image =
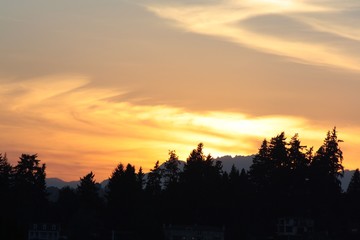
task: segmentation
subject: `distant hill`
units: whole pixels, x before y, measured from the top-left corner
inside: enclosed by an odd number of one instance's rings
[[[55,187],[60,189],[66,186],[69,186],[71,188],[76,188],[80,181],[71,181],[67,182],[62,180],[58,178],[47,178],[46,181],[47,187]]]
[[[234,157],[228,155],[220,157],[219,157],[214,160],[219,160],[222,162],[223,166],[223,170],[227,172],[230,172],[232,165],[233,165],[240,170],[244,168],[247,172],[249,170],[252,163],[252,158],[253,160],[254,155],[244,156],[237,155]]]
[[[356,170],[345,170],[344,172],[344,176],[341,180],[342,187],[343,191],[346,191],[351,179],[351,178],[353,175],[355,171]]]

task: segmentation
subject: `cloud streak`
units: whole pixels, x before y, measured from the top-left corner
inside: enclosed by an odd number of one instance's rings
[[[41,159],[48,164],[48,177],[59,176],[68,180],[76,179],[91,170],[95,171],[99,179],[106,179],[118,162],[129,163],[143,166],[146,170],[150,169],[156,160],[164,161],[167,157],[167,151],[174,148],[183,160],[185,159],[198,142],[204,142],[207,151],[215,156],[220,156],[226,154],[252,154],[256,152],[262,139],[274,136],[283,130],[290,134],[300,133],[304,142],[317,146],[321,144],[325,132],[329,126],[316,125],[307,119],[288,116],[270,116],[254,117],[234,112],[220,112],[216,111],[194,112],[165,105],[138,105],[125,100],[118,102],[110,101],[113,97],[127,94],[121,90],[107,89],[95,89],[88,86],[90,80],[81,76],[52,76],[18,82],[1,82],[0,107],[2,111],[2,117],[0,121],[0,129],[3,139],[0,148],[2,152],[6,151],[13,161],[23,152],[34,153],[39,153]]]
[[[355,5],[360,6],[354,1],[345,2],[342,6],[339,1],[311,1],[291,0],[287,1],[281,0],[263,0],[249,1],[225,0],[217,3],[192,5],[183,5],[151,4],[147,6],[148,10],[163,18],[169,19],[175,22],[176,26],[187,31],[202,34],[218,37],[240,44],[259,51],[284,56],[294,61],[313,65],[328,66],[358,71],[360,70],[360,62],[359,55],[360,51],[355,44],[359,44],[357,24],[350,25],[338,24],[338,20],[343,18],[342,13],[350,10]],[[252,18],[257,18],[268,15],[273,15],[284,16],[307,27],[308,32],[312,33],[315,32],[332,34],[338,41],[335,43],[331,41],[321,41],[321,39],[314,39],[314,41],[290,40],[286,38],[286,31],[283,36],[273,35],[252,29],[242,26],[242,22]],[[264,27],[277,28],[281,29],[283,24],[275,26],[270,26],[268,22],[259,23]],[[352,47],[347,44],[349,40],[355,41]],[[306,30],[301,33],[307,35]],[[356,21],[355,13],[353,17]],[[342,7],[338,7],[339,3]]]

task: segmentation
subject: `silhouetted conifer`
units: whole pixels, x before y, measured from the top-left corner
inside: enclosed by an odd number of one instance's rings
[[[311,169],[311,183],[313,187],[315,187],[314,191],[320,193],[324,195],[332,195],[341,193],[341,184],[340,179],[343,175],[344,169],[342,165],[343,157],[342,151],[339,146],[339,142],[343,142],[337,138],[337,132],[334,126],[333,130],[328,132],[323,144],[318,150],[312,160],[310,165]]]
[[[163,176],[162,170],[159,165],[159,161],[158,160],[155,164],[154,168],[150,170],[150,171],[147,178],[145,191],[146,190],[151,196],[158,196],[161,194],[162,186],[162,174]]]
[[[139,189],[142,190],[143,190],[145,182],[145,174],[143,172],[142,167],[140,167],[137,174],[137,181],[139,185]]]
[[[19,159],[18,163],[14,168],[14,192],[16,200],[17,200],[19,209],[24,208],[26,209],[27,214],[35,216],[36,214],[42,211],[38,211],[44,208],[47,201],[46,194],[46,185],[45,180],[46,176],[45,169],[46,168],[45,164],[40,165],[40,160],[37,159],[37,155],[22,154]]]
[[[99,196],[99,185],[97,185],[96,181],[94,178],[95,176],[93,172],[91,172],[84,176],[84,177],[80,178],[80,184],[79,184],[77,189],[77,193],[79,197],[80,204],[81,206],[90,207],[95,207],[99,205],[101,201],[100,197]]]
[[[360,197],[360,176],[359,169],[357,168],[354,173],[348,186],[346,193],[351,196],[353,196]]]
[[[270,159],[268,143],[266,139],[262,142],[261,148],[260,146],[258,153],[254,156],[252,165],[250,167],[250,178],[257,192],[265,192],[267,188],[268,189],[273,168],[273,164],[272,164]]]
[[[179,182],[180,174],[179,164],[180,164],[178,157],[176,154],[177,153],[173,150],[174,151],[169,151],[169,158],[164,164],[164,184],[166,188],[170,188],[177,184]]]
[[[10,239],[14,238],[13,233],[13,229],[12,228],[15,224],[14,213],[13,215],[12,209],[13,205],[10,197],[11,193],[11,187],[12,167],[9,163],[6,154],[0,154],[0,204],[1,208],[0,221],[0,239]]]
[[[12,171],[12,167],[9,163],[6,154],[3,157],[1,153],[0,154],[0,193],[5,193],[3,194],[0,194],[2,196],[7,196],[5,195],[4,195],[8,191],[10,187],[10,183]]]

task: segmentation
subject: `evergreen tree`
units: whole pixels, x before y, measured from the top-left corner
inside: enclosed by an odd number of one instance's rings
[[[360,207],[359,203],[360,199],[360,176],[359,169],[356,169],[352,177],[347,189],[345,197],[346,202],[345,203],[345,209],[344,213],[345,217],[348,221],[356,222],[360,222]]]
[[[342,151],[339,146],[339,142],[343,141],[338,139],[337,134],[335,126],[332,131],[328,131],[327,135],[322,146],[318,150],[312,160],[310,165],[312,174],[311,177],[313,187],[315,187],[314,191],[320,191],[324,194],[341,194],[341,184],[340,179],[343,175],[344,169],[342,165],[343,157]]]
[[[291,165],[291,169],[295,169],[300,170],[306,169],[308,166],[309,162],[306,157],[306,153],[304,153],[304,151],[306,148],[306,146],[302,146],[297,134],[296,134],[291,138],[290,145],[289,143],[290,147],[288,150],[289,154],[289,160]]]
[[[9,193],[11,176],[12,172],[12,167],[9,163],[6,154],[3,157],[1,153],[0,154],[0,196],[7,197],[8,193]]]
[[[282,133],[271,139],[269,146],[269,156],[271,161],[275,168],[276,169],[289,169],[290,167],[290,163],[288,159],[287,149],[286,147],[287,143],[286,142],[285,134],[283,131]]]
[[[346,193],[351,196],[355,196],[359,198],[360,196],[360,176],[359,169],[357,168],[354,173],[348,186],[347,191]]]
[[[249,172],[251,181],[252,181],[257,192],[263,192],[268,188],[272,172],[274,168],[274,167],[271,161],[269,153],[269,149],[267,140],[265,139],[262,143],[261,147],[259,149],[258,153],[254,156],[252,165],[250,166],[250,170]]]
[[[203,152],[203,143],[199,143],[196,149],[192,150],[192,151],[187,159],[181,179],[182,181],[191,185],[195,187],[196,186],[203,184],[209,175],[210,172],[213,167],[213,159],[211,155],[205,156]]]
[[[77,193],[79,197],[80,204],[84,207],[88,207],[92,208],[97,206],[99,205],[101,200],[99,196],[99,187],[96,183],[96,181],[94,178],[95,176],[93,172],[91,172],[84,176],[84,177],[80,178],[80,184],[79,184],[77,189]]]
[[[183,195],[184,209],[185,207],[184,213],[190,221],[206,223],[218,221],[219,217],[222,180],[222,166],[220,161],[214,163],[214,160],[210,154],[205,156],[203,152],[203,144],[199,143],[196,149],[192,150],[187,160],[180,178],[181,186],[183,190]]]
[[[310,193],[313,200],[310,208],[312,213],[315,217],[320,226],[317,226],[321,229],[335,229],[340,223],[340,218],[341,210],[340,203],[342,195],[341,183],[339,178],[343,176],[343,167],[342,165],[343,155],[338,143],[343,142],[338,139],[335,126],[333,130],[328,132],[323,144],[315,154],[310,164],[309,173],[310,171],[309,179]]]
[[[108,201],[108,206],[109,224],[113,229],[117,229],[121,226],[123,231],[132,229],[136,221],[138,220],[136,212],[137,212],[139,203],[141,199],[141,186],[139,178],[143,178],[142,171],[139,170],[140,174],[135,174],[135,167],[130,164],[127,164],[126,168],[120,163],[115,169],[110,177],[106,194]]]
[[[79,201],[79,207],[77,212],[73,216],[70,220],[69,226],[73,235],[69,237],[75,239],[83,240],[92,239],[101,239],[101,233],[103,226],[103,210],[102,201],[99,196],[99,192],[100,186],[96,182],[94,173],[91,172],[80,178],[80,182],[77,188],[77,193]]]
[[[238,185],[238,184],[240,180],[240,173],[238,169],[236,168],[234,164],[233,164],[230,171],[229,176],[229,183],[232,185],[236,185],[234,186]]]
[[[3,157],[0,153],[0,204],[1,208],[0,221],[0,239],[11,239],[15,238],[13,235],[13,229],[12,229],[15,224],[15,220],[13,215],[12,208],[18,206],[13,206],[10,196],[11,194],[11,183],[12,167],[9,163],[6,154]]]
[[[160,169],[159,162],[158,160],[155,164],[154,168],[149,171],[145,190],[151,195],[154,196],[159,196],[161,192],[162,188],[162,169]]]
[[[137,174],[137,181],[139,185],[139,189],[142,190],[143,190],[145,182],[145,174],[143,172],[142,167],[140,167]]]
[[[168,188],[175,185],[179,182],[180,175],[180,171],[179,167],[180,163],[175,151],[173,150],[174,151],[169,151],[169,158],[164,164],[164,184],[166,188]]]
[[[126,184],[125,191],[123,192],[128,192],[129,194],[129,196],[137,197],[137,195],[140,189],[139,190],[139,186],[136,173],[135,170],[135,166],[130,165],[132,164],[127,164],[126,168],[124,172],[124,183]],[[131,199],[130,197],[129,201]]]
[[[311,159],[311,155],[312,149],[304,153],[306,146],[302,146],[297,133],[292,138],[289,145],[288,154],[290,165],[291,170],[291,174],[288,180],[290,185],[289,194],[292,196],[298,196],[294,201],[304,201],[303,196],[307,193],[308,183],[309,174],[308,169],[310,161],[307,156]]]
[[[44,220],[47,216],[46,209],[48,205],[45,180],[46,176],[45,170],[46,168],[45,164],[40,164],[40,160],[37,159],[37,155],[22,154],[17,164],[14,168],[11,191],[11,196],[13,200],[11,204],[14,210],[12,214],[16,217],[17,231],[20,235],[24,235],[20,238],[25,238],[28,224],[32,222],[39,222]]]
[[[46,181],[45,183],[46,175],[45,171],[46,167],[45,164],[40,165],[40,160],[37,159],[37,155],[35,153],[34,155],[22,154],[19,159],[18,163],[14,168],[14,190],[15,197],[19,205],[24,207],[31,212],[36,209],[42,209],[47,202],[46,195]]]
[[[108,204],[111,208],[116,206],[121,200],[122,196],[121,192],[124,184],[124,179],[123,181],[124,175],[124,168],[123,164],[120,163],[114,170],[108,182],[106,196],[107,196]]]
[[[57,212],[54,213],[58,216],[53,220],[61,224],[61,228],[62,234],[67,235],[71,235],[72,227],[69,223],[71,223],[71,221],[78,212],[79,208],[79,204],[78,197],[76,191],[68,186],[64,187],[59,190],[59,196],[56,205]],[[74,229],[77,226],[73,226]]]

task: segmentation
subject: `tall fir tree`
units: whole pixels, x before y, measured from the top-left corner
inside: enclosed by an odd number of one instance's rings
[[[99,196],[99,184],[98,186],[95,179],[95,175],[91,170],[91,172],[85,175],[84,177],[80,178],[80,182],[77,188],[77,191],[79,198],[80,203],[82,206],[92,208],[97,206],[100,204],[101,200]]]
[[[249,171],[250,177],[250,179],[254,186],[256,191],[259,192],[265,192],[269,185],[272,172],[274,168],[273,164],[272,164],[269,152],[269,148],[267,140],[265,139],[262,143],[257,154],[253,157],[253,161]]]
[[[179,166],[180,164],[179,159],[174,150],[170,151],[169,152],[169,158],[164,164],[164,184],[166,188],[168,188],[172,187],[178,183],[179,182],[180,174],[180,170]]]
[[[163,172],[161,168],[160,169],[159,161],[157,161],[154,166],[150,171],[148,174],[146,185],[146,187],[145,189],[150,195],[155,197],[160,195],[162,190],[162,180]]]
[[[358,167],[353,174],[352,176],[346,192],[348,195],[356,197],[355,196],[359,199],[360,199],[360,173]]]

